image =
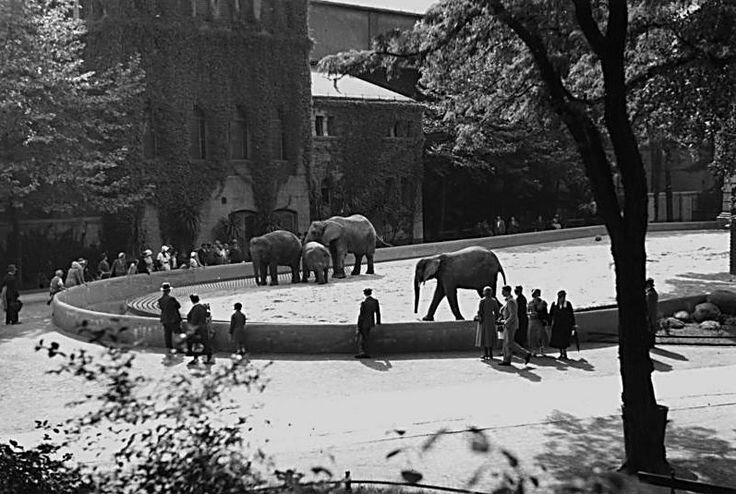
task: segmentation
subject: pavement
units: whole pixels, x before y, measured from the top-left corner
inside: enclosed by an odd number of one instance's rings
[[[423,482],[463,488],[474,475],[479,479],[474,489],[493,488],[508,464],[502,449],[513,453],[526,473],[538,476],[545,487],[573,475],[617,468],[623,456],[617,348],[613,345],[591,344],[570,353],[572,361],[564,362],[551,358],[534,359],[528,367],[517,360],[512,368],[481,362],[475,354],[408,355],[361,360],[343,356],[259,356],[253,361],[258,365],[274,362],[264,371],[269,381],[265,392],[257,397],[244,393],[233,398],[252,413],[253,441],[260,442],[279,468],[296,468],[305,472],[318,465],[329,469],[339,477],[349,469],[354,479],[399,480],[401,469],[416,469],[424,475]],[[658,400],[670,409],[666,441],[668,457],[679,474],[706,482],[736,486],[736,379],[736,348],[729,346],[662,346],[652,350],[655,371],[653,378]],[[39,438],[33,420],[46,419],[55,424],[79,413],[65,404],[89,391],[85,382],[47,373],[59,364],[33,349],[38,340],[57,341],[63,349],[84,347],[96,352],[96,347],[66,337],[54,330],[44,298],[27,297],[19,326],[0,326],[0,407],[0,440],[14,439],[29,445]],[[142,351],[135,360],[139,371],[160,380],[185,370],[185,363],[167,367],[160,353]],[[469,448],[477,435],[470,430],[482,430],[491,444],[487,454]],[[439,430],[445,431],[429,450],[422,446]]]

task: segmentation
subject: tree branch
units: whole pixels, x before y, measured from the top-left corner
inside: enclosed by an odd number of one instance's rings
[[[573,0],[576,16],[585,36],[594,52],[600,57],[604,52],[606,48],[606,40],[600,30],[593,16],[590,0]]]

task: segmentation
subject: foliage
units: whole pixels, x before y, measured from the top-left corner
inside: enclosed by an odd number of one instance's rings
[[[72,455],[67,454],[58,459],[59,446],[46,441],[32,449],[25,449],[13,440],[6,443],[0,443],[0,470],[4,473],[0,477],[0,492],[9,493],[40,494],[83,494],[93,492],[92,487],[84,481],[79,470],[66,464]]]
[[[126,493],[149,492],[174,493],[216,493],[245,492],[262,481],[260,468],[268,464],[268,460],[259,449],[251,449],[245,430],[252,430],[250,418],[237,413],[232,397],[235,389],[262,391],[265,385],[259,369],[246,360],[236,359],[207,371],[198,369],[173,374],[161,385],[134,370],[135,353],[119,343],[126,328],[118,330],[85,328],[92,341],[106,345],[105,355],[98,357],[83,349],[65,353],[55,341],[48,344],[41,341],[36,348],[62,360],[62,365],[54,372],[84,379],[90,383],[90,393],[78,403],[94,404],[84,414],[64,425],[62,446],[85,444],[84,449],[100,453],[115,445],[110,464],[81,467],[81,472],[92,480],[98,493]]]
[[[145,197],[145,187],[132,182],[122,170],[135,157],[135,136],[141,108],[137,103],[141,90],[142,74],[137,57],[125,58],[101,71],[89,72],[83,61],[83,24],[71,16],[74,0],[62,0],[57,2],[1,0],[0,8],[0,204],[13,210],[59,212],[93,210],[113,212]]]
[[[163,240],[183,247],[192,246],[200,230],[200,216],[211,195],[231,172],[229,130],[237,108],[245,117],[250,135],[247,167],[258,212],[257,229],[263,231],[275,209],[278,189],[301,167],[309,171],[311,132],[308,124],[311,100],[308,66],[309,42],[306,31],[306,5],[299,2],[280,2],[274,12],[275,19],[291,19],[290,26],[242,17],[209,19],[195,18],[175,1],[138,2],[131,0],[106,1],[106,15],[89,9],[88,51],[93,64],[102,65],[138,52],[146,74],[145,106],[147,119],[155,138],[155,156],[142,161],[143,169],[155,187]],[[190,151],[191,121],[195,106],[201,110],[206,121],[205,158],[192,158]],[[279,130],[273,123],[281,111],[286,156],[282,160],[274,155],[273,143]],[[181,4],[190,9],[190,3]]]

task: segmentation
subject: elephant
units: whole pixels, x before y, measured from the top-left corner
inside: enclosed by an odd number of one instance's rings
[[[305,242],[316,241],[328,247],[332,257],[333,267],[333,278],[345,278],[344,260],[347,253],[352,252],[355,257],[355,263],[351,275],[360,275],[362,257],[365,255],[367,259],[367,274],[374,274],[374,266],[373,262],[377,236],[375,229],[369,220],[361,215],[356,214],[347,217],[335,216],[323,221],[315,221],[311,223],[304,240]]]
[[[311,241],[304,244],[302,251],[302,281],[307,282],[309,278],[310,272],[314,271],[318,283],[323,284],[327,283],[328,276],[328,272],[331,262],[331,257],[328,248],[318,242]]]
[[[299,283],[299,276],[301,253],[302,247],[299,238],[291,232],[283,230],[277,230],[257,237],[253,237],[250,241],[250,251],[257,285],[266,285],[267,274],[270,273],[271,279],[271,285],[278,285],[277,266],[290,266],[292,271],[292,283]]]
[[[441,300],[446,296],[456,320],[463,320],[458,305],[456,292],[458,288],[475,289],[482,298],[482,291],[485,286],[490,286],[495,296],[498,273],[502,273],[506,285],[505,273],[496,255],[491,251],[483,247],[473,246],[450,253],[445,253],[421,259],[417,263],[415,271],[414,286],[415,299],[414,312],[418,311],[420,285],[431,279],[437,279],[437,285],[428,311],[422,320],[429,321],[434,320],[434,315]]]

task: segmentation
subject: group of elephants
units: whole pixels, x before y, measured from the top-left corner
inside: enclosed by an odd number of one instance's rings
[[[360,214],[346,217],[335,216],[326,220],[312,222],[302,241],[292,232],[279,230],[251,239],[250,249],[256,280],[259,285],[265,285],[269,273],[272,285],[278,284],[277,266],[290,266],[292,273],[292,283],[307,282],[313,271],[319,284],[327,283],[329,266],[333,267],[333,278],[345,278],[344,263],[347,253],[352,253],[356,259],[351,275],[360,275],[363,256],[367,258],[367,274],[374,274],[374,256],[377,238],[376,230],[368,219]],[[463,319],[458,306],[457,289],[473,289],[482,297],[484,287],[490,286],[495,294],[499,272],[506,283],[505,273],[496,255],[488,249],[476,245],[450,253],[444,253],[420,259],[416,264],[414,282],[414,313],[418,311],[420,285],[431,279],[437,279],[437,285],[428,311],[422,320],[431,321],[442,299],[447,297],[452,313],[458,321]]]

